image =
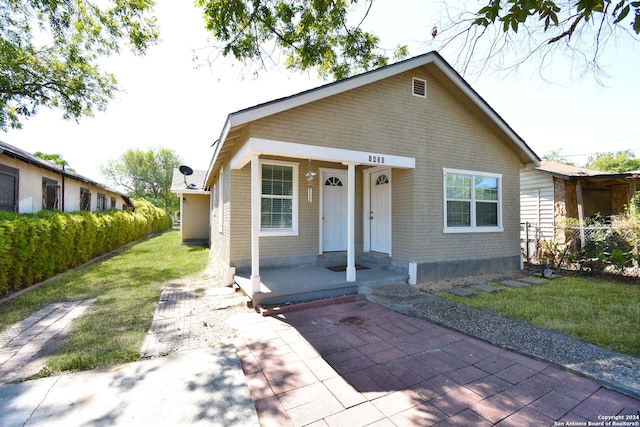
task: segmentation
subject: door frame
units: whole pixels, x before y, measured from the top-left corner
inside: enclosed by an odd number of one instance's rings
[[[377,167],[374,167],[363,170],[363,252],[371,252],[371,229],[370,222],[371,200],[371,175],[374,173],[385,172],[389,178],[391,187],[390,188],[391,193],[389,211],[390,218],[388,231],[390,240],[389,245],[389,251],[388,255],[392,257],[392,230],[393,214],[392,210],[393,202],[393,192],[392,169],[387,166],[381,166]]]
[[[337,173],[345,175],[346,187],[344,187],[348,189],[349,182],[348,169],[326,168],[319,168],[319,210],[318,215],[319,225],[319,255],[322,255],[324,253],[323,242],[324,244],[323,223],[324,193],[324,187],[325,175]]]

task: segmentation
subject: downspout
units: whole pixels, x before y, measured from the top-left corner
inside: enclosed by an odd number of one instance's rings
[[[65,213],[65,177],[64,170],[65,172],[65,167],[63,164],[62,168],[61,177],[61,211]]]

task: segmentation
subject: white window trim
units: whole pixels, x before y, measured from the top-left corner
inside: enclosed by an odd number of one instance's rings
[[[503,175],[501,174],[457,169],[443,168],[443,196],[444,226],[443,233],[475,233],[498,232],[503,232],[502,208],[503,202],[502,183]],[[472,184],[471,213],[471,227],[448,227],[447,222],[447,187],[446,178],[448,174],[464,175],[471,176],[473,182],[475,177],[482,177],[497,178],[498,184],[498,226],[475,226],[476,219],[475,198],[475,186]]]
[[[259,234],[261,237],[274,236],[298,236],[298,212],[299,196],[298,192],[299,176],[299,163],[295,162],[290,162],[275,160],[259,160],[259,173],[258,180],[260,188],[262,188],[262,174],[263,164],[273,165],[288,166],[293,168],[293,186],[292,209],[292,228],[268,229],[261,229]],[[260,190],[260,198],[262,201],[262,191]]]

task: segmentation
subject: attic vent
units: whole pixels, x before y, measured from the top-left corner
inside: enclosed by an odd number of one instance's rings
[[[417,97],[426,98],[427,94],[427,84],[426,80],[417,78],[413,78],[413,89],[412,94]]]

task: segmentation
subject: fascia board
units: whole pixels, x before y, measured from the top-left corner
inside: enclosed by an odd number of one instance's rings
[[[252,155],[270,155],[344,163],[350,163],[374,166],[385,166],[389,167],[411,169],[415,168],[415,158],[409,157],[336,148],[317,146],[257,138],[249,138],[240,151],[235,155],[230,163],[231,169],[240,169],[250,162]]]

